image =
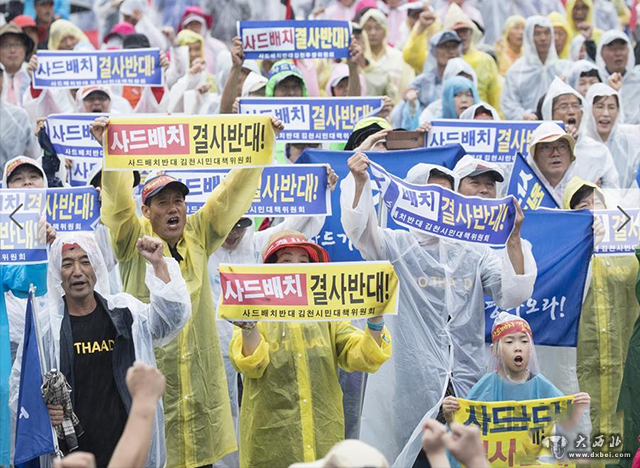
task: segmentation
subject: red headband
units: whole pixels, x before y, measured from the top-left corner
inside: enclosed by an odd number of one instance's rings
[[[79,244],[75,243],[63,243],[62,246],[62,252],[75,248],[79,248],[80,247]]]
[[[507,335],[523,332],[527,333],[531,338],[533,338],[531,329],[529,325],[525,320],[521,319],[507,321],[494,326],[491,333],[492,343],[495,343],[503,338]]]

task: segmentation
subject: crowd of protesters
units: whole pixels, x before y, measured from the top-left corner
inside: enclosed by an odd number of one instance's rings
[[[542,121],[530,137],[528,163],[561,210],[612,208],[607,190],[638,190],[640,153],[640,5],[638,0],[159,0],[30,0],[0,3],[0,161],[3,189],[69,187],[73,162],[54,151],[43,123],[50,114],[98,113],[112,116],[237,114],[239,98],[380,96],[384,104],[377,114],[357,122],[347,144],[296,142],[274,144],[273,164],[293,164],[308,147],[351,151],[344,181],[327,165],[328,188],[340,201],[342,226],[350,242],[366,261],[391,261],[399,280],[398,316],[373,317],[360,327],[350,322],[226,322],[215,318],[221,292],[219,264],[328,263],[328,252],[312,239],[322,231],[325,217],[266,218],[259,226],[245,215],[260,184],[263,168],[236,168],[209,194],[205,205],[192,215],[186,212],[187,185],[159,170],[142,181],[136,171],[95,171],[87,182],[100,192],[100,224],[94,233],[58,233],[48,224],[42,228],[48,247],[48,264],[0,266],[2,293],[0,297],[0,467],[12,464],[12,440],[18,408],[25,303],[30,285],[35,285],[45,359],[67,379],[73,405],[46,402],[63,458],[55,460],[55,467],[217,467],[390,466],[434,403],[439,410],[424,425],[424,439],[411,458],[412,467],[489,466],[477,429],[452,422],[461,398],[480,401],[525,400],[573,395],[573,410],[560,430],[620,435],[626,451],[635,454],[640,434],[640,284],[638,261],[632,254],[591,258],[580,318],[577,348],[537,347],[527,320],[502,312],[491,325],[491,346],[485,346],[485,295],[506,311],[531,298],[539,269],[530,242],[520,234],[526,214],[516,202],[515,226],[502,250],[407,230],[381,228],[369,174],[369,151],[386,151],[386,137],[395,129],[429,133],[433,119]],[[140,50],[159,47],[162,86],[90,86],[77,89],[37,89],[32,82],[40,51]],[[348,59],[247,60],[236,27],[238,20],[348,20],[352,32]],[[510,174],[501,165],[464,156],[453,169],[420,162],[407,173],[405,181],[417,185],[436,184],[466,197],[501,198]],[[375,395],[375,407],[346,408],[339,373],[371,373],[361,391]],[[356,413],[377,437],[367,445],[351,438],[346,416]],[[101,115],[91,126],[92,136],[102,144],[110,119]],[[287,127],[275,117],[270,118],[274,136]],[[597,239],[602,227],[595,221],[593,228]]]

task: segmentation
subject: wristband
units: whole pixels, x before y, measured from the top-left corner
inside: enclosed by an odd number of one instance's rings
[[[381,322],[377,323],[372,322],[369,320],[367,320],[367,327],[372,331],[382,331],[385,325],[384,318]]]

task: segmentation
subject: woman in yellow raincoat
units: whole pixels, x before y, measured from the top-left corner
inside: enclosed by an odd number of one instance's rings
[[[594,256],[591,261],[591,283],[582,307],[579,326],[577,352],[577,371],[580,391],[589,393],[591,397],[590,413],[592,425],[592,434],[623,434],[623,414],[616,411],[627,351],[634,324],[640,312],[634,289],[638,265],[637,261],[633,255],[609,255],[607,256]],[[596,185],[575,177],[568,183],[563,198],[563,209],[606,209],[604,195]]]
[[[507,17],[503,31],[503,37],[495,43],[495,48],[498,60],[500,74],[504,77],[510,67],[516,60],[522,56],[523,50],[525,17],[518,15]]]
[[[583,22],[591,26],[591,38],[597,45],[604,31],[600,29],[596,28],[593,18],[594,14],[594,9],[593,0],[567,0],[566,7],[566,18],[569,24],[573,37],[582,32],[579,27]]]
[[[314,461],[326,455],[333,445],[344,438],[344,420],[341,388],[338,379],[338,366],[348,372],[356,371],[375,372],[391,355],[391,341],[381,316],[368,320],[367,331],[360,330],[347,321],[302,323],[296,322],[267,322],[238,324],[244,329],[236,329],[230,345],[230,358],[236,369],[244,375],[244,388],[240,416],[240,466],[255,468],[286,467],[293,463]],[[285,231],[275,235],[264,252],[264,263],[290,263],[329,262],[329,257],[325,250],[296,231]]]

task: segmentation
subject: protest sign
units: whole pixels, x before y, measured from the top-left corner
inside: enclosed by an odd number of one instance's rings
[[[427,145],[430,148],[453,144],[461,144],[468,154],[485,161],[497,163],[514,163],[517,152],[527,157],[531,133],[543,122],[539,121],[503,121],[435,119],[431,123],[432,127],[428,134]],[[563,128],[562,122],[556,122]]]
[[[346,142],[358,121],[375,113],[382,109],[382,98],[376,97],[333,97],[329,98],[241,98],[239,102],[239,114],[259,115],[266,114],[275,116],[284,123],[285,129],[278,135],[277,140],[287,142]]]
[[[163,74],[160,65],[160,49],[127,49],[127,50],[73,51],[57,51],[39,50],[37,55],[38,65],[33,77],[33,85],[34,89],[53,88],[77,88],[94,85],[116,85],[163,86]]]
[[[264,169],[262,176],[261,186],[257,191],[251,206],[245,215],[249,217],[272,216],[331,216],[331,193],[327,184],[327,170],[325,165],[289,165],[287,166],[269,166]],[[168,171],[167,174],[181,181],[188,187],[190,191],[186,198],[187,214],[193,214],[205,204],[211,192],[219,185],[229,172],[229,170],[202,170],[198,171]]]
[[[7,265],[46,263],[47,259],[45,228],[46,192],[40,189],[0,189],[0,264]]]
[[[399,177],[405,177],[408,171],[415,165],[419,163],[428,163],[442,165],[450,169],[464,156],[464,149],[459,145],[452,145],[447,147],[430,149],[423,148],[397,151],[375,152],[366,152],[369,158],[384,167],[388,167],[393,174]],[[332,196],[332,216],[327,219],[319,235],[311,239],[325,248],[334,261],[360,261],[364,259],[347,238],[341,220],[340,196]],[[330,164],[342,181],[349,175],[347,161],[354,153],[350,151],[331,151],[311,149],[306,149],[295,164]]]
[[[238,34],[241,38],[245,59],[273,59],[334,58],[344,58],[349,57],[349,49],[351,37],[351,24],[347,21],[317,20],[285,20],[281,21],[238,21]]]
[[[396,176],[390,174],[382,167],[372,161],[370,165],[371,175],[381,192],[390,216],[397,224],[440,237],[496,246],[505,245],[514,227],[516,210],[512,196],[502,199],[488,199],[477,197],[465,197],[445,188],[435,185],[413,185]]]
[[[85,186],[90,182],[88,179],[98,165],[102,166],[103,152],[102,146],[96,141],[90,133],[90,126],[97,117],[109,117],[105,114],[86,113],[88,114],[50,114],[46,120],[46,131],[55,150],[60,158],[72,160],[72,166],[68,173],[70,186]]]
[[[219,270],[222,290],[218,310],[218,318],[232,320],[292,321],[312,322],[319,321],[361,319],[383,314],[397,314],[398,279],[390,262],[353,262],[346,263],[273,264],[257,265],[220,265]]]
[[[264,116],[250,116],[224,115],[200,117],[201,116],[183,116],[124,118],[111,117],[103,143],[105,170],[158,169],[182,169],[236,167],[241,166],[247,167],[271,164],[274,139],[274,133],[270,117]]]
[[[509,182],[508,190],[508,194],[516,197],[523,210],[535,210],[539,208],[560,208],[551,194],[528,163],[523,155],[519,153],[516,157]]]
[[[96,189],[90,186],[88,187],[66,188],[55,188],[47,189],[47,220],[58,233],[86,231],[93,232],[100,220],[100,210],[99,195]]]
[[[557,452],[552,455],[548,448],[549,442],[554,441],[553,428],[556,423],[566,421],[571,416],[573,395],[555,398],[515,401],[480,402],[457,398],[461,408],[454,413],[454,422],[465,425],[475,424],[479,429],[489,464],[493,468],[511,468],[523,466],[540,466],[546,464],[556,464],[563,454]]]
[[[593,250],[593,216],[588,210],[570,211],[550,209],[539,209],[525,213],[521,236],[532,244],[532,250],[537,266],[537,276],[532,296],[519,307],[506,311],[524,318],[530,324],[536,344],[551,346],[568,346],[573,347],[577,346],[578,327],[589,264]],[[501,310],[488,296],[485,300],[485,341],[491,343],[491,328]]]
[[[625,212],[629,215],[630,219],[625,216],[620,210],[596,210],[594,215],[598,217],[602,223],[605,229],[605,234],[603,240],[596,247],[594,251],[594,255],[634,255],[636,246],[640,245],[640,209],[626,209]]]

